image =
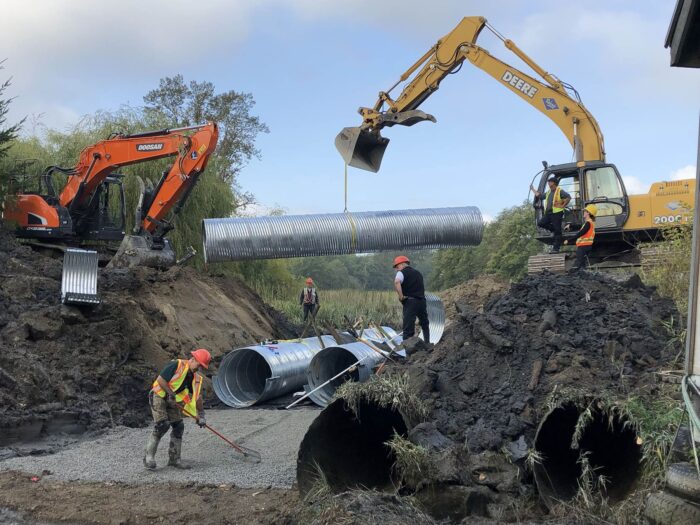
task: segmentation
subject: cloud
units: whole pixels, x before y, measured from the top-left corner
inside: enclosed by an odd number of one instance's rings
[[[687,166],[683,167],[676,170],[671,174],[670,180],[678,180],[696,178],[696,172],[697,174],[696,166],[692,165]]]
[[[43,113],[45,124],[52,126],[68,124],[85,97],[99,107],[103,100],[118,97],[122,103],[134,93],[128,90],[133,84],[153,86],[160,77],[180,73],[185,66],[213,66],[217,57],[230,56],[246,40],[256,2],[252,0],[210,0],[195,3],[170,0],[121,0],[117,2],[96,2],[92,0],[34,0],[30,2],[11,2],[3,7],[3,28],[0,32],[0,59],[7,58],[3,75],[14,77],[8,94],[17,96],[11,107],[11,117],[17,119],[23,116]]]
[[[628,194],[632,195],[639,194],[644,194],[648,193],[650,187],[649,183],[644,182],[638,178],[633,176],[623,176],[624,185],[626,190]]]
[[[671,11],[666,18],[660,16],[651,9],[645,11],[616,8],[607,3],[602,7],[595,7],[586,2],[576,3],[551,3],[546,10],[526,16],[521,22],[517,43],[532,56],[553,57],[559,59],[574,60],[580,71],[588,71],[600,78],[600,85],[608,87],[613,86],[626,88],[625,97],[657,100],[659,96],[672,94],[674,100],[681,103],[697,103],[700,89],[700,79],[695,71],[670,67],[669,51],[663,47],[664,37],[670,21]],[[570,52],[574,45],[578,52],[577,57],[571,57]]]

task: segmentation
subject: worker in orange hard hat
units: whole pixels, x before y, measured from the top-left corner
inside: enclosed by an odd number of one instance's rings
[[[415,332],[415,320],[418,318],[423,334],[424,341],[429,344],[430,340],[429,322],[427,312],[427,306],[423,278],[422,274],[417,270],[410,266],[410,260],[404,255],[396,256],[393,262],[393,267],[397,270],[394,281],[394,286],[396,291],[403,306],[403,336],[404,340],[414,336]]]
[[[172,430],[168,452],[169,458],[168,465],[182,469],[191,468],[181,462],[182,437],[184,432],[183,409],[196,420],[201,429],[206,425],[203,409],[203,400],[201,394],[203,377],[197,373],[200,368],[208,369],[211,359],[211,353],[204,348],[192,351],[190,359],[177,359],[169,362],[162,370],[152,385],[149,395],[149,400],[154,423],[154,427],[145,447],[144,464],[147,469],[152,470],[156,468],[155,456],[159,442],[171,426]]]
[[[588,264],[588,258],[594,244],[595,232],[595,218],[598,212],[596,204],[590,204],[584,207],[583,216],[584,222],[581,228],[577,233],[575,238],[576,250],[576,262],[571,270],[584,270]],[[563,243],[568,245],[568,240]]]
[[[311,277],[308,277],[305,282],[305,286],[302,290],[299,299],[299,303],[303,308],[303,319],[306,323],[309,313],[314,318],[320,305],[319,300],[318,292]]]

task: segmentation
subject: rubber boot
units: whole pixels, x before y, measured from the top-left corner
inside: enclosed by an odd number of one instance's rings
[[[168,454],[169,454],[169,458],[168,465],[180,469],[190,469],[191,466],[181,461],[182,438],[176,438],[171,435]]]
[[[145,468],[149,470],[156,470],[156,465],[155,456],[160,439],[155,433],[150,433],[145,449],[145,454],[143,460]]]

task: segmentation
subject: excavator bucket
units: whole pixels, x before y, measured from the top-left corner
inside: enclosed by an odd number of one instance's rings
[[[336,147],[346,163],[351,166],[373,172],[378,172],[385,151],[389,143],[389,139],[381,136],[378,130],[368,131],[359,127],[346,127],[336,136],[335,143]],[[389,112],[381,114],[381,125],[389,127],[396,125],[407,126],[412,126],[417,123],[425,121],[437,122],[435,117],[420,110],[407,110],[400,112]]]
[[[129,268],[139,266],[144,266],[162,269],[166,269],[172,267],[176,262],[176,255],[168,240],[164,238],[162,246],[152,247],[145,237],[138,235],[127,235],[124,238],[117,252],[108,264],[108,267],[125,268]]]
[[[340,153],[346,164],[361,169],[373,172],[378,172],[385,151],[389,143],[389,139],[382,137],[379,133],[375,133],[364,130],[359,127],[346,127],[336,136],[335,143],[336,148]]]
[[[68,248],[65,252],[63,263],[61,295],[61,302],[65,304],[86,305],[95,305],[101,303],[97,291],[98,265],[98,255],[97,251]]]

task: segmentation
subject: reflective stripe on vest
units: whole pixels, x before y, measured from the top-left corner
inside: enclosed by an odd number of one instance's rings
[[[189,370],[189,365],[187,360],[177,359],[178,365],[176,371],[171,379],[167,384],[174,393],[182,386]],[[176,401],[179,403],[183,403],[188,404],[191,400],[190,393],[186,388],[184,390],[176,394]],[[156,378],[152,385],[152,391],[161,398],[166,398],[166,392],[161,388]]]
[[[589,230],[582,236],[576,239],[576,246],[590,246],[593,244],[595,235],[595,225],[592,220],[588,219],[586,222],[590,224]]]
[[[563,202],[560,195],[561,189],[558,185],[557,187],[552,200],[552,213],[559,213],[564,211]],[[545,195],[545,206],[551,192],[547,191]]]
[[[194,391],[191,399],[185,406],[186,411],[193,417],[197,417],[197,401],[201,393],[203,379],[201,375],[194,373],[193,388]]]

